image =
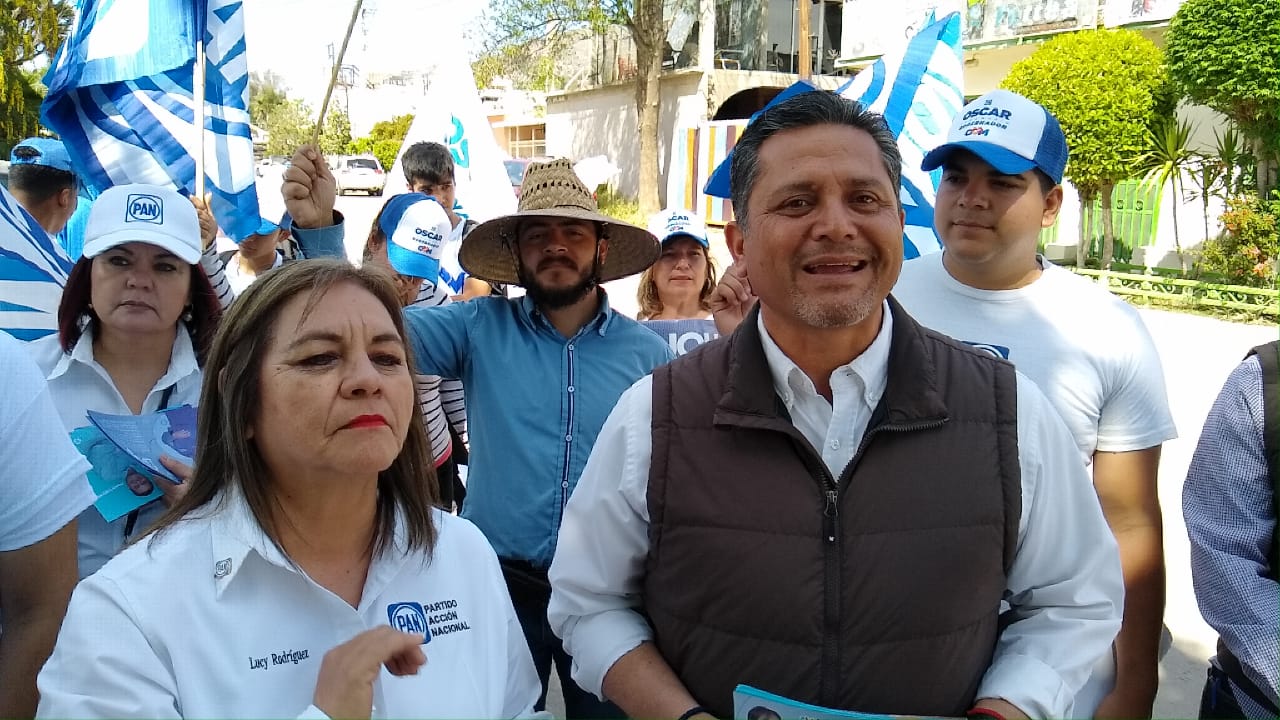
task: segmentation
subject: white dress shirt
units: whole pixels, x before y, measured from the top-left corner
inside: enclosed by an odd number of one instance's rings
[[[977,696],[1004,698],[1034,717],[1062,717],[1096,659],[1106,653],[1120,626],[1124,588],[1117,549],[1071,435],[1037,388],[1020,373],[1017,377],[1018,428],[1022,499],[1017,552],[1009,573],[1006,596],[1017,619],[1001,635]],[[649,375],[624,392],[602,429],[576,489],[566,508],[557,553],[549,573],[553,589],[548,615],[551,625],[573,658],[573,678],[584,688],[600,696],[605,674],[623,655],[654,636],[641,614],[644,565],[649,548],[647,490],[651,451],[652,379]],[[888,378],[888,348],[893,326],[888,321],[865,354],[832,374],[834,411],[823,412],[826,401],[796,375],[798,368],[761,332],[776,391],[792,413],[796,426],[816,448],[822,444],[824,462],[838,475],[851,458]],[[832,428],[833,420],[858,426],[845,433]]]
[[[473,524],[438,510],[432,512],[439,534],[433,554],[407,550],[400,521],[391,548],[373,558],[357,608],[313,581],[267,538],[238,493],[230,493],[222,507],[172,526],[167,534],[130,546],[75,590],[53,654],[39,675],[39,718],[250,718],[325,717],[312,701],[321,662],[328,651],[362,633],[408,614],[410,628],[425,626],[432,636],[423,648],[428,660],[414,676],[394,677],[384,667],[374,682],[372,718],[506,718],[532,715],[541,687],[493,551]]]
[[[811,379],[783,353],[766,330],[762,315],[758,315],[758,324],[764,352],[778,396],[783,400],[794,425],[820,455],[833,478],[838,478],[852,459],[887,385],[887,368],[893,321],[886,302],[883,307],[883,322],[877,336],[864,352],[849,363],[836,369],[829,377],[833,403],[820,395]]]
[[[69,354],[62,351],[57,333],[28,343],[27,348],[48,380],[49,390],[67,433],[91,424],[86,415],[88,410],[109,414],[128,415],[132,412],[107,371],[93,356],[93,332],[87,327]],[[142,402],[142,413],[159,412],[167,388],[173,387],[166,407],[198,406],[203,377],[189,333],[183,323],[179,322],[168,367]],[[78,551],[79,577],[83,578],[98,570],[131,538],[124,533],[128,522],[124,516],[108,523],[96,507],[89,507],[80,514],[78,526]],[[158,500],[141,507],[133,528],[139,533],[160,516],[166,507]]]

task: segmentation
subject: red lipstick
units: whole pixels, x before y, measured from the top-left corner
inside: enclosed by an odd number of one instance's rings
[[[343,429],[366,428],[389,426],[386,420],[382,415],[370,414],[368,415],[362,415],[358,416],[345,425]]]

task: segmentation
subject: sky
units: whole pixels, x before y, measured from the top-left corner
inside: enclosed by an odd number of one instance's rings
[[[443,52],[471,53],[478,45],[480,15],[488,3],[484,0],[364,0],[361,19],[357,21],[343,64],[358,66],[361,72],[388,72],[423,69],[433,64],[428,57]],[[330,76],[329,46],[339,50],[355,0],[244,0],[249,68],[257,73],[269,70],[281,77],[290,97],[300,97],[316,108],[320,103]]]

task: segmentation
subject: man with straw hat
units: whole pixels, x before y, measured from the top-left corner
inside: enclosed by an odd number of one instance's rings
[[[485,533],[500,557],[507,583],[544,687],[537,709],[543,710],[550,667],[554,659],[562,683],[568,719],[622,717],[617,708],[580,689],[570,678],[570,659],[548,625],[546,614],[551,590],[547,578],[564,510],[606,416],[624,389],[673,357],[666,343],[638,323],[611,310],[602,283],[644,271],[660,253],[657,239],[645,230],[600,214],[593,196],[565,159],[529,165],[518,212],[480,224],[461,242],[460,261],[467,273],[488,282],[521,285],[527,294],[520,298],[489,297],[433,308],[412,307],[405,313],[419,372],[462,380],[467,395],[471,448],[467,501],[462,514]]]

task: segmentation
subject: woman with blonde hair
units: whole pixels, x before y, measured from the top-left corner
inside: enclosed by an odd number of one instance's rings
[[[717,284],[716,269],[709,252],[709,243],[705,225],[695,213],[680,209],[668,209],[656,215],[650,224],[650,229],[661,241],[661,253],[657,261],[642,274],[637,292],[639,307],[638,320],[669,343],[673,352],[678,356],[719,335],[711,315],[710,298]]]

